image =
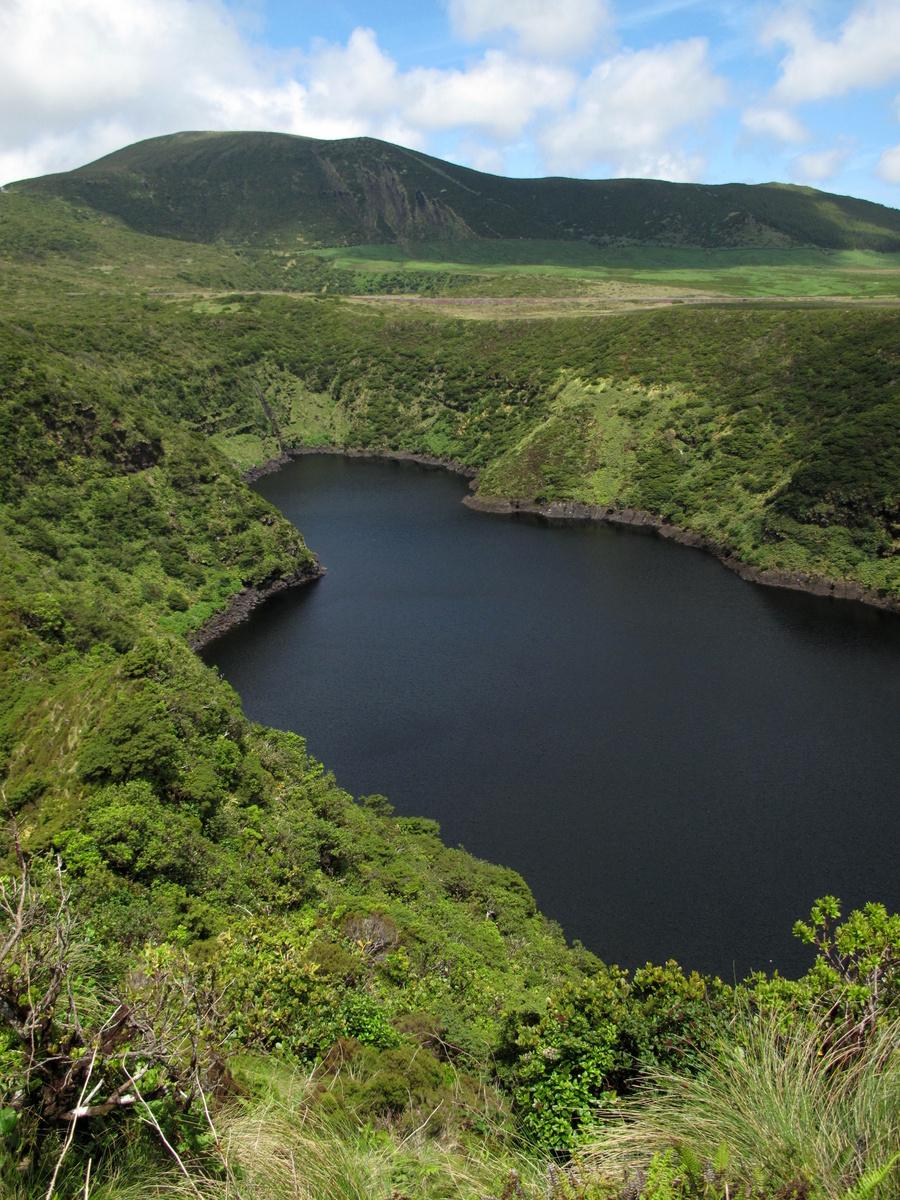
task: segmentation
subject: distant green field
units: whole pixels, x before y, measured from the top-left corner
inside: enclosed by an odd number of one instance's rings
[[[55,303],[62,294],[104,292],[110,289],[167,293],[277,290],[337,294],[407,293],[435,296],[532,297],[563,298],[569,296],[626,298],[686,291],[751,298],[900,299],[900,253],[816,249],[700,249],[643,246],[600,248],[586,241],[523,239],[480,239],[349,246],[293,251],[213,245],[137,233],[113,218],[53,197],[6,192],[0,195],[0,305],[16,310],[26,294],[41,304]]]
[[[854,251],[761,248],[704,250],[699,248],[625,247],[602,249],[583,241],[496,240],[366,245],[316,250],[315,257],[327,260],[335,269],[366,272],[429,271],[514,277],[531,277],[534,292],[541,290],[540,278],[554,277],[553,291],[558,291],[560,278],[570,278],[582,290],[585,284],[613,282],[679,288],[749,296],[851,296],[857,298],[900,297],[900,254]]]
[[[347,246],[317,250],[316,254],[355,263],[382,261],[412,265],[456,263],[469,270],[474,265],[502,270],[510,267],[539,266],[617,269],[728,269],[738,266],[826,266],[854,269],[869,269],[887,266],[900,270],[900,253],[891,254],[858,250],[831,251],[813,247],[798,249],[765,248],[705,249],[695,247],[629,246],[602,248],[585,241],[521,239],[465,240]]]

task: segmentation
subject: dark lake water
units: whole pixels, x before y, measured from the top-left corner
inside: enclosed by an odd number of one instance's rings
[[[467,486],[458,477],[408,464],[319,456],[300,459],[254,486],[297,524],[329,570],[323,581],[278,598],[206,652],[237,689],[251,718],[306,735],[310,748],[353,794],[384,793],[401,813],[436,817],[447,841],[522,872],[543,910],[605,959],[632,966],[669,957],[728,978],[771,964],[795,974],[808,960],[789,930],[817,896],[831,891],[853,906],[872,898],[897,906],[900,829],[900,619],[853,605],[749,585],[708,556],[639,532],[592,526],[554,526],[475,513],[460,505]]]

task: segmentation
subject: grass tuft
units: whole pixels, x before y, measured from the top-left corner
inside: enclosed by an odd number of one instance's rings
[[[689,1170],[692,1163],[734,1188],[749,1189],[748,1194],[768,1196],[794,1195],[816,1200],[841,1200],[864,1195],[870,1200],[896,1198],[900,1164],[894,1158],[900,1139],[900,1021],[885,1026],[854,1056],[839,1045],[824,1049],[825,1030],[817,1028],[785,1032],[777,1016],[762,1014],[736,1023],[729,1040],[720,1041],[701,1075],[660,1074],[649,1079],[643,1095],[625,1109],[625,1119],[604,1127],[584,1160],[599,1177],[642,1176],[653,1157],[674,1149]]]

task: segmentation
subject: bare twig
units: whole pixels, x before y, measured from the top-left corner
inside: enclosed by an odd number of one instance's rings
[[[57,1160],[46,1195],[44,1200],[51,1200],[54,1193],[58,1176],[64,1160],[73,1141],[77,1124],[77,1119],[73,1119],[71,1123],[61,1152]],[[90,1063],[79,1100],[78,1108],[84,1103],[97,1055],[95,1051]]]
[[[184,1176],[194,1194],[199,1200],[203,1200],[202,1196],[183,1161],[165,1135],[154,1113],[142,1096],[134,1079],[129,1076],[130,1082],[139,1102],[147,1114],[145,1121],[153,1127],[163,1144],[174,1160]]]

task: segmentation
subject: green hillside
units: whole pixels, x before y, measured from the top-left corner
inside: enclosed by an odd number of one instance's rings
[[[510,196],[538,183],[498,180],[368,140],[338,143],[246,134],[157,138],[83,170],[0,194],[0,1157],[3,1200],[669,1200],[893,1200],[898,1182],[900,919],[874,902],[849,915],[827,896],[794,931],[809,947],[810,972],[797,981],[772,973],[726,984],[665,962],[628,973],[574,944],[538,911],[525,879],[444,844],[433,821],[396,816],[385,796],[350,796],[296,735],[249,723],[233,690],[190,649],[211,617],[318,577],[314,546],[244,483],[247,469],[309,445],[424,454],[473,467],[480,499],[643,509],[759,569],[819,579],[900,604],[900,311],[887,305],[692,302],[684,272],[792,270],[865,276],[890,269],[891,210],[778,187],[741,191],[828,212],[798,229],[806,248],[596,247],[544,222],[560,218],[551,198],[529,209],[526,243]],[[565,296],[574,286],[633,297],[668,271],[678,304],[573,315]],[[623,192],[691,197],[673,184],[538,182],[547,197]],[[683,226],[723,237],[720,189],[698,189]],[[516,287],[548,307],[543,316],[506,299]],[[331,241],[332,250],[298,252],[300,225],[307,242]],[[888,215],[857,244],[872,211]],[[494,198],[470,199],[482,179]],[[636,227],[623,202],[619,229]]]
[[[120,999],[140,1016],[117,1034],[154,1085],[152,1114],[191,1165],[190,1195],[287,1199],[401,1194],[423,1200],[492,1195],[613,1200],[622,1171],[687,1171],[658,1126],[609,1169],[566,1154],[596,1144],[610,1156],[617,1126],[593,1128],[597,1107],[625,1113],[655,1071],[714,1071],[738,1045],[746,1055],[783,1053],[780,1043],[756,1045],[764,1015],[810,1039],[816,1063],[834,1035],[872,1000],[871,983],[852,983],[855,944],[877,980],[879,1022],[895,1010],[897,922],[875,906],[845,926],[846,981],[826,959],[801,983],[756,979],[734,989],[666,964],[626,975],[565,941],[540,915],[520,877],[442,845],[433,823],[393,817],[384,798],[350,798],[294,736],[248,724],[232,691],[191,653],[183,640],[236,592],[311,575],[315,563],[295,530],[242,485],[237,471],[295,444],[333,444],[445,454],[481,468],[482,493],[636,503],[727,539],[750,560],[828,570],[896,593],[898,316],[888,313],[679,309],[612,319],[493,324],[365,311],[339,301],[236,295],[219,303],[131,299],[115,294],[60,299],[36,320],[21,310],[0,328],[3,391],[2,556],[2,795],[31,864],[32,930],[0,984],[4,1001],[28,1012],[32,975],[41,996],[58,955],[59,901],[49,866],[58,854],[75,946],[63,961],[77,999],[53,1007],[38,1052],[67,1039],[60,1075],[29,1065],[35,1089],[8,1109],[17,1134],[0,1159],[7,1195],[43,1197],[60,1143],[52,1096],[78,1101],[81,1062]],[[97,1119],[68,1158],[65,1196],[81,1196],[88,1157],[103,1180],[117,1170],[144,1197],[187,1186],[154,1142]],[[675,1198],[719,1199],[745,1179],[762,1180],[769,1200],[790,1180],[790,1158],[720,1157],[728,1129],[690,1152],[721,1165],[718,1193],[684,1175]],[[27,1058],[13,1023],[0,1043],[0,1093],[14,1099]],[[876,1111],[871,1112],[869,1165],[885,1164],[897,1122]],[[224,1142],[210,1142],[203,1110],[177,1100],[186,1087],[207,1089]],[[117,1042],[103,1054],[102,1099],[127,1083]],[[289,1150],[319,1184],[300,1193],[277,1170]],[[22,1177],[20,1149],[40,1138],[46,1149]],[[222,1046],[234,1078],[217,1101]],[[223,1191],[228,1171],[239,1171],[246,1191]],[[894,1079],[874,1050],[874,1080]]]
[[[169,294],[269,290],[356,295],[391,294],[452,297],[580,299],[598,307],[649,300],[721,297],[850,298],[863,300],[900,298],[900,255],[866,250],[828,250],[815,247],[702,249],[694,247],[632,246],[603,249],[584,241],[504,239],[433,240],[286,251],[273,247],[194,242],[136,232],[117,218],[52,195],[8,190],[0,193],[0,306],[53,304],[60,293],[75,295],[121,291]]]
[[[182,239],[304,247],[440,239],[506,238],[586,241],[599,246],[814,247],[900,251],[900,212],[874,203],[787,185],[702,185],[643,180],[512,179],[485,174],[368,137],[331,141],[269,133],[196,133],[173,134],[140,142],[73,171],[14,184],[14,189],[58,196],[117,217],[137,231]]]

